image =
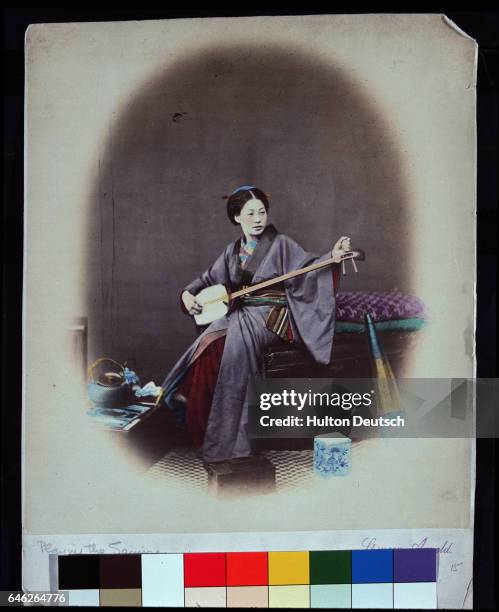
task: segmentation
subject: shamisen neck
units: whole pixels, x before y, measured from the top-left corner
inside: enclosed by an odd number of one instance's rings
[[[331,265],[336,262],[332,258],[330,258],[321,262],[312,264],[301,269],[293,271],[277,277],[264,281],[243,289],[231,293],[228,297],[231,300],[258,291],[258,290],[272,286],[290,279],[327,266]]]

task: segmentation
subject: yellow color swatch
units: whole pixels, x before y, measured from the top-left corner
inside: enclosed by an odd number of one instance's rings
[[[309,572],[309,552],[268,552],[269,585],[307,585],[310,583]]]

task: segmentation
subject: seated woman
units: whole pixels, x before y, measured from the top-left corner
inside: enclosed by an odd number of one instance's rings
[[[203,311],[195,296],[203,289],[216,284],[224,284],[229,292],[332,258],[335,262],[333,275],[329,266],[286,281],[280,286],[274,286],[246,297],[231,307],[226,315],[210,324],[188,349],[169,373],[162,386],[165,402],[177,417],[185,419],[195,445],[200,449],[202,458],[206,463],[249,456],[252,448],[245,428],[248,420],[247,387],[249,378],[262,375],[264,349],[279,336],[303,343],[318,363],[330,363],[335,321],[334,278],[338,279],[340,258],[350,249],[350,239],[344,236],[337,241],[331,252],[321,257],[306,252],[300,245],[268,223],[269,200],[263,191],[253,186],[243,186],[234,191],[227,201],[227,213],[231,222],[241,227],[242,237],[228,245],[212,266],[183,290],[182,299],[186,312],[193,315]],[[178,397],[188,402],[182,407]]]

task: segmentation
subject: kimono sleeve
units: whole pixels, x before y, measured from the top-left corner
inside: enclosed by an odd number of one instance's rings
[[[336,307],[333,277],[330,265],[326,267],[286,281],[285,286],[293,333],[293,336],[301,341],[317,362],[325,364],[330,364],[334,332]],[[329,259],[332,255],[328,253],[320,257],[306,251],[290,238],[286,237],[282,245],[282,264],[284,273]]]
[[[182,289],[182,293],[187,290],[194,295],[198,294],[203,289],[209,286],[220,284],[225,284],[229,281],[228,262],[228,258],[230,247],[233,245],[229,245],[213,264],[198,277]]]

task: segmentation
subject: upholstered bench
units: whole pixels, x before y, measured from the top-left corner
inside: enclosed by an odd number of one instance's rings
[[[365,314],[369,314],[375,324],[379,339],[396,375],[402,364],[404,354],[415,344],[419,330],[425,325],[425,310],[423,302],[415,296],[393,292],[338,292],[336,299],[336,323],[331,365],[327,366],[317,364],[301,344],[294,342],[284,342],[280,340],[269,346],[264,355],[264,368],[266,377],[326,377],[337,376],[347,378],[357,378],[368,377],[372,375],[369,350],[364,321]]]

